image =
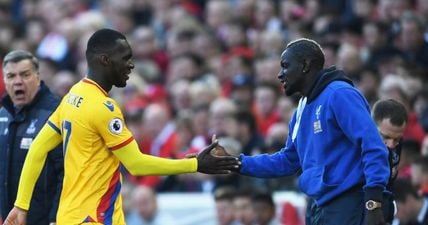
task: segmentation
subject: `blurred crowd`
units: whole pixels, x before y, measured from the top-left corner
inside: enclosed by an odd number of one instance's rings
[[[280,66],[279,57],[285,46],[289,41],[302,37],[312,38],[322,45],[326,59],[326,66],[334,65],[344,70],[372,105],[377,99],[392,98],[404,104],[409,113],[409,122],[404,135],[402,158],[399,177],[410,178],[420,171],[415,169],[428,154],[428,76],[428,0],[155,0],[102,0],[0,0],[0,59],[10,50],[23,49],[33,52],[40,60],[40,74],[45,83],[60,97],[74,84],[87,74],[84,56],[88,37],[96,30],[103,27],[113,28],[125,34],[131,44],[135,68],[126,87],[122,89],[115,89],[110,93],[121,105],[127,123],[144,153],[171,158],[181,158],[190,153],[196,153],[211,141],[211,135],[216,134],[223,146],[234,155],[268,153],[278,151],[284,145],[288,132],[288,122],[296,106],[296,98],[285,96],[277,78]],[[252,186],[271,191],[295,189],[294,178],[263,180],[234,175],[222,176],[207,176],[199,174],[162,177],[139,177],[125,176],[129,182],[148,186],[158,191],[212,192],[217,188],[225,185],[237,188]],[[414,177],[415,184],[425,182],[425,190],[428,182]],[[0,93],[4,93],[4,87],[0,86]]]

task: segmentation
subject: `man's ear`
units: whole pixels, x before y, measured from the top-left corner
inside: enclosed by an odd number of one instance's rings
[[[109,57],[105,54],[101,54],[99,57],[99,59],[102,65],[107,66],[110,62],[110,61]]]
[[[309,60],[304,60],[303,63],[303,67],[302,72],[304,73],[308,73],[310,71],[311,63],[313,61]]]

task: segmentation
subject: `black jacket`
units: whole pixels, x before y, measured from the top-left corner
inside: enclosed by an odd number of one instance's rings
[[[44,83],[41,82],[40,88],[32,103],[15,112],[16,111],[9,96],[5,96],[2,100],[3,107],[0,110],[0,215],[4,220],[12,208],[16,198],[19,180],[24,161],[30,145],[33,140],[60,102],[59,98],[52,94]],[[35,187],[29,211],[27,215],[27,225],[45,225],[55,221],[59,198],[62,187],[63,173],[63,158],[62,147],[59,146],[49,153],[43,170],[39,178]]]

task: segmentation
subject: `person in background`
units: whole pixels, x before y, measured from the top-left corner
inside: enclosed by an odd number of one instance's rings
[[[35,183],[48,154],[54,147],[63,142],[65,167],[64,181],[57,216],[57,224],[111,224],[116,225],[125,224],[120,191],[121,187],[121,176],[120,169],[122,164],[132,175],[164,175],[200,172],[212,174],[227,174],[239,165],[237,158],[227,156],[219,157],[209,154],[218,144],[214,134],[212,144],[204,149],[200,154],[192,158],[176,160],[161,158],[141,153],[137,143],[126,126],[121,110],[115,100],[109,97],[108,92],[114,87],[125,87],[130,74],[134,66],[132,59],[132,50],[125,36],[116,30],[108,29],[100,29],[91,35],[87,43],[86,57],[88,65],[88,75],[72,87],[53,114],[49,118],[33,142],[27,155],[21,175],[17,198],[15,205],[5,220],[4,225],[25,225],[26,217]]]
[[[365,219],[367,225],[385,225],[384,217],[381,209],[383,194],[386,188],[390,174],[388,159],[388,151],[380,136],[370,115],[369,105],[361,93],[354,87],[352,82],[346,77],[344,72],[333,67],[324,68],[324,54],[320,45],[313,40],[302,38],[290,42],[286,47],[281,56],[281,69],[278,76],[287,96],[297,94],[301,95],[298,107],[289,124],[289,133],[285,146],[279,151],[273,154],[264,154],[252,156],[240,155],[241,165],[238,172],[244,175],[265,178],[274,178],[293,175],[300,172],[299,187],[309,198],[306,214],[306,225],[312,225],[326,224],[333,225],[361,225]]]
[[[126,218],[127,225],[161,225],[174,224],[174,218],[168,214],[163,213],[159,211],[157,200],[157,196],[154,190],[150,187],[141,185],[136,187],[132,193],[133,208],[130,213]]]
[[[214,192],[214,197],[216,212],[217,220],[217,224],[220,225],[232,225],[234,220],[234,213],[233,200],[235,195],[235,191],[236,191],[233,187],[229,186],[218,187]]]
[[[59,104],[60,99],[53,94],[39,77],[39,66],[38,59],[29,52],[21,50],[15,50],[8,53],[3,60],[3,65],[4,83],[8,94],[1,99],[3,107],[0,108],[0,181],[0,218],[6,218],[8,212],[12,209],[17,196],[18,187],[21,171],[30,146],[36,136],[44,124]],[[47,225],[56,222],[56,215],[63,177],[63,161],[62,146],[58,146],[52,151],[48,155],[40,177],[37,181],[36,186],[31,203],[31,209],[28,213],[27,224]]]
[[[233,201],[234,211],[234,217],[235,221],[234,221],[233,225],[255,225],[255,216],[256,216],[253,210],[252,203],[252,195],[254,191],[252,188],[243,188],[236,191]]]
[[[261,192],[254,194],[252,197],[252,205],[254,213],[255,219],[255,223],[258,225],[280,225],[280,223],[276,216],[276,209],[274,201],[271,193],[266,193]]]
[[[393,187],[395,199],[397,203],[397,208],[398,210],[393,225],[428,225],[428,199],[423,197],[419,195],[416,189],[409,180],[398,178],[394,183]]]
[[[422,196],[427,197],[428,197],[428,156],[418,156],[411,164],[411,176],[412,184],[419,188],[419,192]]]
[[[393,182],[397,178],[398,172],[398,165],[400,161],[401,153],[401,144],[404,132],[406,128],[408,115],[404,106],[395,100],[391,99],[387,99],[383,100],[380,100],[375,103],[372,110],[372,117],[376,124],[379,132],[385,144],[389,151],[390,177],[387,188],[387,192],[385,192],[384,200],[382,208],[383,208],[386,222],[392,223],[394,212],[393,198],[391,194]]]

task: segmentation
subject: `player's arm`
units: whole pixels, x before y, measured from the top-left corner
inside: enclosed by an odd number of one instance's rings
[[[199,172],[211,174],[226,174],[230,173],[232,169],[237,169],[239,162],[236,157],[228,156],[218,157],[212,156],[210,152],[217,146],[218,142],[214,141],[211,145],[207,146],[196,158],[176,159],[170,159],[158,157],[141,153],[136,141],[132,139],[129,143],[122,147],[117,149],[112,149],[115,156],[117,156],[122,163],[131,174],[140,176],[149,175],[172,175],[177,174]]]
[[[147,175],[164,175],[196,172],[197,168],[197,162],[196,158],[186,159],[169,159],[157,157],[141,153],[138,146],[137,142],[133,139],[130,143],[118,149],[112,149],[113,154],[118,157],[121,162],[132,175],[142,176]]]
[[[20,178],[18,191],[17,198],[15,202],[15,206],[25,210],[28,210],[32,196],[33,190],[37,180],[45,163],[46,158],[49,152],[61,143],[62,139],[60,134],[58,128],[48,121],[43,127],[36,137],[31,145],[28,153],[26,157]]]

